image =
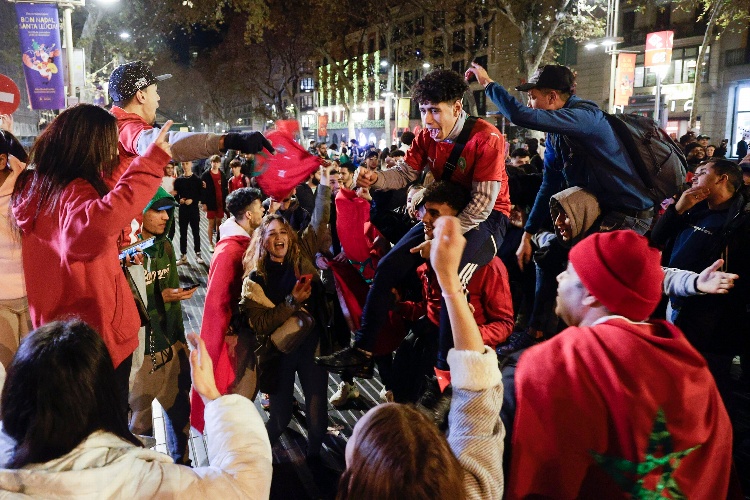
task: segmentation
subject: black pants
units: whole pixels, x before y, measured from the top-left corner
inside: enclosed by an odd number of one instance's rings
[[[397,287],[415,265],[423,261],[419,254],[410,254],[410,249],[424,242],[423,224],[419,222],[380,261],[364,306],[360,329],[356,332],[354,346],[372,352],[378,332],[382,328],[392,301],[391,289]],[[493,211],[488,218],[473,229],[464,234],[467,241],[459,267],[459,276],[463,285],[467,284],[478,267],[486,265],[495,256],[504,237],[509,218],[499,211]],[[447,371],[447,352],[453,345],[452,333],[444,299],[441,299],[439,346],[436,367]]]
[[[195,253],[199,253],[201,248],[200,241],[200,213],[198,203],[194,201],[191,205],[180,205],[179,210],[180,247],[181,255],[187,254],[187,242],[188,226],[192,229],[194,248]]]
[[[127,358],[120,363],[115,369],[116,390],[118,391],[118,397],[121,403],[122,409],[127,418],[129,411],[129,378],[132,366],[132,360],[133,356],[132,353]]]
[[[402,342],[396,351],[393,362],[392,375],[392,390],[395,401],[399,403],[417,403],[425,388],[425,376],[432,375],[438,347],[438,326],[434,325],[425,315],[414,323],[409,333]]]
[[[266,426],[271,444],[275,443],[287,427],[291,419],[294,396],[295,375],[298,375],[305,399],[305,412],[308,435],[308,443],[307,456],[319,455],[323,438],[326,434],[328,421],[327,392],[328,372],[313,361],[320,336],[317,332],[312,332],[302,344],[293,351],[287,354],[282,354],[278,373],[277,390],[269,395],[270,413]]]

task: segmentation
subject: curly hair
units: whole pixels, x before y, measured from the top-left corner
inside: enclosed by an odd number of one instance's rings
[[[228,212],[236,218],[240,218],[249,205],[250,205],[256,200],[263,200],[261,191],[256,188],[245,187],[237,189],[228,195],[225,202],[226,207]]]
[[[448,102],[453,103],[462,99],[463,95],[468,89],[468,85],[462,76],[451,70],[435,70],[429,73],[415,84],[412,90],[412,97],[418,104]]]

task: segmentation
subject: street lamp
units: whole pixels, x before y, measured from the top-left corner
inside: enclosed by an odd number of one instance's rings
[[[425,69],[429,69],[431,66],[429,62],[424,62],[422,65],[423,68]]]
[[[130,39],[130,34],[126,32],[121,32],[119,35],[119,36],[122,40],[126,40]]]

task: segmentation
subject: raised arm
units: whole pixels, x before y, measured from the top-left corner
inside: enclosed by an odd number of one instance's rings
[[[502,498],[504,489],[502,464],[504,428],[499,416],[503,395],[503,389],[496,356],[493,350],[484,346],[480,332],[461,287],[458,275],[458,266],[466,241],[461,232],[459,219],[451,217],[441,217],[436,221],[435,236],[431,249],[431,261],[437,275],[448,310],[455,346],[448,354],[453,388],[447,439],[452,450],[464,469],[467,498]]]
[[[99,199],[94,190],[88,183],[86,188],[71,191],[66,198],[61,200],[60,224],[64,254],[71,259],[84,261],[92,259],[100,255],[102,250],[96,243],[106,241],[112,236],[120,234],[122,228],[128,224],[147,204],[154,195],[163,175],[163,166],[170,160],[170,149],[165,131],[147,151],[145,155],[134,160],[110,192]]]

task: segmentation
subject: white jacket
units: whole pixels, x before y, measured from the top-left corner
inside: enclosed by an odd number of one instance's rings
[[[18,470],[0,469],[0,498],[98,499],[113,498],[119,499],[170,498],[265,499],[269,498],[272,473],[272,454],[268,436],[259,413],[250,400],[238,395],[225,395],[207,404],[205,411],[208,455],[211,466],[195,468],[174,464],[171,458],[164,454],[135,446],[110,433],[99,431],[92,434],[67,455],[43,464],[30,465]]]

